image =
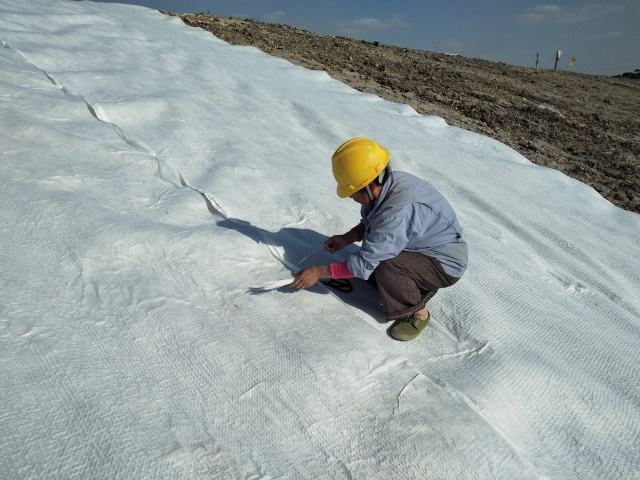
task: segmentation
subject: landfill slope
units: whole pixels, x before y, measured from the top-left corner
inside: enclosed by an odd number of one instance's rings
[[[255,46],[268,53],[281,57],[308,68],[325,70],[333,77],[363,91],[374,93],[390,100],[408,104],[421,113],[441,116],[450,124],[493,137],[510,146],[537,164],[557,169],[592,186],[612,203],[631,211],[640,212],[640,83],[637,79],[580,74],[568,71],[539,70],[455,55],[410,49],[334,36],[317,34],[289,26],[201,14],[179,14],[187,24],[205,29],[234,44]]]

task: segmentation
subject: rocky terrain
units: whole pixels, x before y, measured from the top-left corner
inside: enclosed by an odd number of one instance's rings
[[[410,49],[334,36],[316,34],[293,27],[203,14],[162,13],[180,16],[186,24],[208,30],[218,37],[233,44],[250,45],[308,68],[325,70],[333,77],[360,90],[370,92],[390,100],[408,104],[421,113],[441,116],[450,124],[493,137],[514,148],[535,163],[557,169],[590,185],[619,207],[640,213],[640,80],[632,77],[609,77],[520,67],[477,59]]]

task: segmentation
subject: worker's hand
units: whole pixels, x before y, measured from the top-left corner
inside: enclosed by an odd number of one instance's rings
[[[346,239],[344,235],[336,235],[328,239],[324,244],[324,249],[330,253],[334,253],[344,248],[351,243]]]
[[[293,288],[300,289],[304,289],[308,288],[312,286],[322,277],[329,276],[328,271],[326,266],[313,266],[306,268],[296,274],[296,278],[289,286]]]

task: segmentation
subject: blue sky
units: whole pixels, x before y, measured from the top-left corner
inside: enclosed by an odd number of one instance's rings
[[[640,0],[614,0],[610,3],[577,1],[521,1],[487,0],[483,1],[463,0],[442,1],[416,0],[357,0],[349,1],[327,0],[320,2],[288,0],[122,0],[118,3],[128,3],[181,12],[209,11],[215,15],[249,18],[292,25],[320,33],[340,35],[438,52],[447,52],[534,67],[536,52],[540,52],[540,68],[553,68],[556,48],[563,51],[559,69],[598,74],[617,74],[640,68]],[[575,67],[568,66],[568,62],[572,57],[576,59]]]

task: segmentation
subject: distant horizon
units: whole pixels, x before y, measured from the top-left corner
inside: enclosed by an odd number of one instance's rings
[[[338,36],[437,53],[449,53],[522,67],[535,68],[536,52],[540,53],[538,69],[553,71],[557,49],[562,51],[557,70],[597,75],[619,75],[640,68],[640,57],[632,45],[640,45],[640,2],[621,0],[614,3],[593,3],[581,1],[558,1],[548,4],[522,0],[487,0],[481,4],[468,0],[461,0],[444,5],[434,1],[404,0],[390,4],[381,0],[354,0],[344,3],[328,0],[320,4],[300,2],[293,0],[147,0],[95,0],[104,3],[125,3],[182,13],[209,13],[216,16],[255,20],[267,23],[288,25],[319,34]]]
[[[313,35],[318,35],[329,36],[337,38],[346,38],[355,42],[364,41],[370,43],[376,42],[384,46],[432,53],[442,55],[457,56],[473,60],[479,60],[522,68],[529,68],[533,70],[554,71],[554,66],[541,66],[542,51],[540,52],[539,63],[537,69],[535,63],[535,55],[533,65],[520,65],[504,61],[476,56],[472,56],[451,52],[438,51],[412,47],[375,40],[366,40],[343,34],[330,34],[313,31],[305,28],[280,22],[273,22],[249,17],[220,15],[210,11],[181,12],[164,9],[158,9],[160,10],[176,14],[185,15],[193,14],[194,15],[203,14],[215,17],[246,21],[252,21],[272,25],[281,25],[286,26],[307,32]],[[598,76],[619,76],[625,73],[633,72],[640,69],[636,67],[619,73],[609,74],[594,73],[578,71],[574,69],[562,68],[559,60],[556,71],[568,73],[575,73]],[[554,51],[552,56],[555,64],[555,58],[556,52]],[[561,50],[561,59],[564,53]],[[90,0],[93,1],[105,1],[103,0]]]

